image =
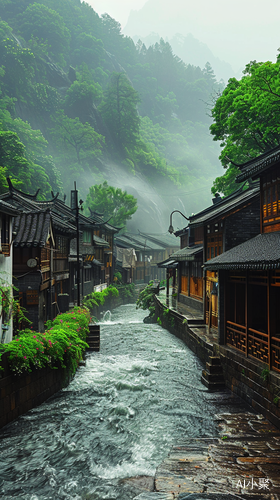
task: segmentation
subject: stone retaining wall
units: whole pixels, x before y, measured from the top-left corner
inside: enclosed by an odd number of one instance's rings
[[[169,309],[169,313],[166,317],[163,313],[166,308],[159,300],[155,295],[155,301],[156,317],[160,318],[162,326],[168,330],[177,337],[184,341],[185,344],[198,356],[200,360],[206,363],[209,359],[209,356],[214,356],[213,349],[213,345],[208,343],[203,339],[199,335],[199,328],[190,327],[186,319],[180,314],[172,309]]]
[[[255,410],[263,415],[280,429],[280,375],[272,371],[263,371],[268,366],[257,362],[251,358],[247,358],[236,350],[227,346],[218,346],[220,358],[223,369],[223,373],[226,385],[231,390],[251,405]]]
[[[243,399],[255,409],[259,413],[263,415],[276,426],[280,429],[280,374],[272,371],[262,373],[267,366],[243,355],[236,350],[226,345],[219,345],[218,343],[208,344],[201,334],[201,330],[193,326],[189,325],[182,315],[171,309],[168,315],[164,315],[163,312],[166,307],[155,297],[156,316],[160,318],[163,327],[179,338],[204,362],[208,361],[209,356],[219,356],[221,361],[226,386],[234,393]]]
[[[31,409],[41,404],[62,388],[68,385],[72,377],[69,370],[60,368],[56,369],[45,368],[37,370],[33,372],[16,375],[8,368],[8,353],[4,353],[1,359],[1,364],[5,371],[0,371],[0,429]]]

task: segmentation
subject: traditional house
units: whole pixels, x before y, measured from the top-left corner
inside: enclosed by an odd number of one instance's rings
[[[34,328],[44,332],[44,322],[54,316],[53,305],[55,300],[53,295],[54,275],[53,262],[54,242],[50,210],[25,213],[27,212],[22,213],[16,217],[13,226],[13,230],[16,235],[14,241],[14,255],[13,266],[14,284],[16,288],[20,303],[27,311],[29,319],[33,322]]]
[[[160,280],[165,279],[165,273],[164,269],[158,267],[158,263],[167,258],[178,246],[174,237],[166,234],[148,234],[139,232],[138,234],[129,233],[125,233],[117,236],[116,241],[116,258],[119,269],[123,274],[124,281],[132,281],[136,283],[145,283],[155,279]],[[125,248],[126,252],[120,250]]]
[[[38,200],[38,191],[33,195],[26,194],[13,187],[9,179],[9,191],[0,196],[3,203],[8,202],[14,207],[26,215],[18,218],[15,228],[18,237],[17,248],[14,261],[14,267],[18,268],[17,279],[23,279],[20,289],[22,302],[29,310],[35,326],[41,329],[45,319],[54,317],[58,312],[67,310],[77,299],[77,286],[80,285],[80,298],[94,290],[94,286],[103,281],[109,284],[113,278],[113,262],[112,258],[113,246],[113,234],[119,230],[105,223],[100,216],[85,217],[76,207],[67,207],[65,200],[58,199],[58,194],[48,201]],[[35,212],[43,217],[45,223],[48,216],[51,222],[52,247],[48,247],[51,243],[50,239],[46,240],[42,249],[46,254],[44,258],[38,254],[41,243],[32,240],[42,228],[42,219],[34,217]],[[18,276],[28,276],[32,274],[30,270],[26,273],[27,262],[36,257],[39,264],[33,267],[42,273],[43,281],[40,285],[40,289],[28,283],[28,278],[24,279]],[[37,290],[39,296],[31,302],[31,294],[27,290]],[[79,241],[79,256],[77,256],[77,237]],[[35,255],[27,257],[31,251]],[[96,258],[100,253],[100,261]],[[96,232],[102,235],[97,237]],[[40,225],[37,229],[36,224]]]
[[[0,291],[1,295],[0,300],[1,301],[0,308],[0,342],[4,343],[11,342],[13,333],[12,309],[13,288],[12,283],[13,270],[12,269],[13,256],[12,231],[12,223],[13,217],[17,215],[18,211],[11,205],[4,201],[0,200],[0,230],[1,228],[0,237]]]
[[[219,277],[219,339],[220,343],[233,347],[245,355],[268,365],[270,369],[280,372],[280,250],[280,146],[240,166],[241,173],[237,177],[238,182],[251,178],[260,180],[260,199],[261,209],[260,232],[257,236],[210,260],[205,265],[206,272],[218,273]]]
[[[213,205],[195,215],[191,216],[188,227],[181,231],[174,233],[181,238],[181,244],[182,248],[170,257],[178,262],[178,300],[197,309],[204,314],[205,323],[214,328],[218,328],[218,300],[217,296],[218,274],[208,268],[204,276],[202,268],[203,263],[235,246],[257,234],[259,230],[259,185],[250,185],[246,190],[242,187],[232,194],[222,199],[218,195],[214,198]]]

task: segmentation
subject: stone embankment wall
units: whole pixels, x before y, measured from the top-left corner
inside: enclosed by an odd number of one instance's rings
[[[72,377],[70,371],[62,368],[54,369],[47,368],[39,369],[33,372],[16,375],[8,368],[8,352],[1,357],[1,364],[4,370],[0,372],[0,428],[1,428],[29,410],[41,404],[54,394],[64,387],[68,385]]]
[[[209,343],[204,339],[199,336],[199,328],[196,328],[194,324],[192,328],[189,327],[187,320],[185,320],[183,316],[174,310],[170,308],[168,315],[164,314],[166,307],[160,302],[155,295],[155,311],[156,317],[160,318],[162,326],[179,338],[198,356],[200,360],[206,363],[209,359],[209,357],[214,355],[213,349],[213,345]]]
[[[164,314],[165,306],[155,296],[156,317],[160,318],[163,327],[167,329],[179,338],[205,363],[209,360],[209,356],[216,356],[220,357],[225,383],[229,389],[243,399],[257,411],[262,414],[276,426],[280,429],[280,374],[273,371],[268,371],[266,365],[257,362],[251,358],[247,358],[241,353],[230,347],[216,343],[210,344],[207,342],[207,338],[200,334],[203,331],[195,326],[195,322],[191,325],[185,320],[183,316],[171,309],[168,314]]]
[[[217,346],[223,370],[226,386],[247,402],[258,412],[262,414],[275,425],[280,429],[280,374],[273,371],[268,371],[267,366],[257,362],[251,358],[247,358],[243,355],[234,349],[226,346]]]

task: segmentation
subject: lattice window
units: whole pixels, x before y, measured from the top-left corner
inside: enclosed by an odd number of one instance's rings
[[[280,170],[276,169],[271,172],[263,176],[262,181],[262,204],[263,226],[263,232],[272,232],[280,230]]]
[[[56,241],[56,248],[54,254],[54,258],[67,258],[68,256],[68,239],[62,236],[57,236]]]
[[[27,290],[26,293],[26,304],[29,305],[38,305],[39,303],[39,294],[38,290]]]
[[[223,234],[224,233],[221,232],[217,233],[213,233],[208,235],[207,238],[207,260],[209,260],[219,255],[223,252]]]

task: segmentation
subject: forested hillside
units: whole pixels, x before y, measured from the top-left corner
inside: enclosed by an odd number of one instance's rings
[[[40,187],[42,196],[48,197],[53,190],[68,194],[76,179],[85,197],[90,186],[106,180],[120,186],[132,186],[137,192],[137,181],[142,181],[142,193],[150,185],[157,196],[169,194],[170,198],[164,201],[170,207],[177,205],[172,193],[184,193],[208,187],[219,173],[218,150],[209,133],[210,117],[206,114],[220,89],[210,65],[203,68],[187,65],[174,55],[171,46],[162,40],[149,48],[139,41],[136,45],[129,37],[122,36],[120,24],[108,15],[99,17],[90,6],[77,0],[2,0],[0,7],[0,60],[1,82],[0,127],[0,191],[4,191],[7,186],[5,178],[8,174],[20,188],[30,192]],[[201,206],[195,202],[189,210],[194,211]]]

